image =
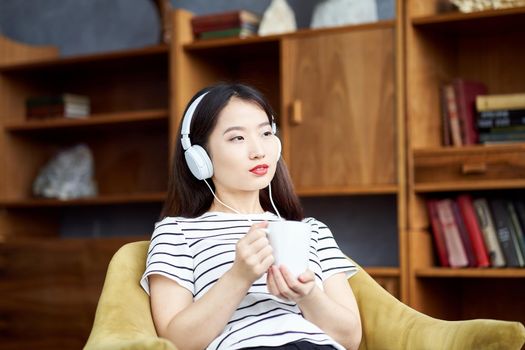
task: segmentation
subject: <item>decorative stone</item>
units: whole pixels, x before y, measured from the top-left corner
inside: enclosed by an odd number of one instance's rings
[[[86,144],[80,144],[60,152],[54,157],[40,170],[39,174],[33,184],[33,195],[49,198],[57,198],[63,200],[93,196],[97,195],[98,191],[94,179],[94,163],[92,153]]]
[[[377,21],[377,6],[375,0],[326,0],[316,5],[312,18],[311,28],[318,28],[339,26],[364,23]]]
[[[285,0],[273,0],[264,13],[257,33],[262,36],[266,35],[286,33],[295,31],[297,28],[294,12]]]

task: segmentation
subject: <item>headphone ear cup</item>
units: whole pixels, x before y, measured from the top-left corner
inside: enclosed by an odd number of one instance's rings
[[[199,180],[203,180],[212,177],[213,173],[213,168],[211,160],[204,149],[198,145],[193,145],[188,149],[186,150],[184,154],[187,165],[193,175]]]

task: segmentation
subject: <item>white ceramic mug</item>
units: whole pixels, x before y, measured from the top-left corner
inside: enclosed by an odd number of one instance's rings
[[[309,224],[297,221],[277,221],[275,222],[269,222],[267,232],[268,239],[273,250],[273,255],[275,259],[274,265],[278,266],[282,265],[286,267],[293,275],[297,277],[308,269],[308,258],[310,246],[311,229]]]

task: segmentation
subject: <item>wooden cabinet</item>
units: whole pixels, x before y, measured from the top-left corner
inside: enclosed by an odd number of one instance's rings
[[[285,141],[285,152],[288,156],[290,172],[299,193],[332,191],[336,193],[352,192],[352,188],[396,188],[396,137],[394,99],[394,79],[395,75],[394,52],[395,43],[393,22],[382,25],[375,24],[361,29],[283,39],[282,68]]]
[[[439,1],[409,0],[405,2],[406,44],[406,80],[408,163],[408,258],[409,304],[421,311],[444,319],[495,318],[525,322],[525,303],[520,295],[525,288],[525,269],[451,269],[437,267],[434,257],[432,239],[425,207],[425,198],[437,195],[454,196],[461,192],[475,191],[477,195],[506,195],[511,189],[514,194],[524,193],[525,156],[523,143],[485,146],[445,147],[441,145],[441,123],[439,89],[442,84],[456,77],[480,81],[487,85],[489,93],[508,93],[525,91],[525,50],[523,44],[524,32],[522,24],[525,19],[525,7],[465,14],[455,12],[443,13],[438,12]]]

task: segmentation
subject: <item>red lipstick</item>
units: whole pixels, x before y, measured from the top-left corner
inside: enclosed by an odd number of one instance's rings
[[[265,164],[260,164],[249,170],[249,171],[256,175],[260,176],[265,175],[268,171],[269,165]]]

